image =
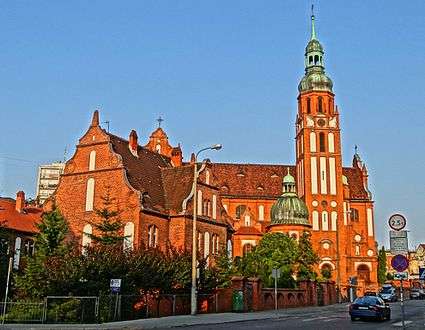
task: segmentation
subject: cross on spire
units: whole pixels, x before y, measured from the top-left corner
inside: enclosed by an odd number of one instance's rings
[[[160,115],[157,120],[158,124],[159,129],[161,126],[161,124],[164,120]]]

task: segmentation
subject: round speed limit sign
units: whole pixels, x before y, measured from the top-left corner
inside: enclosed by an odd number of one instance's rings
[[[399,214],[395,214],[390,217],[388,222],[390,227],[394,230],[399,231],[403,229],[406,225],[406,219],[403,215]]]

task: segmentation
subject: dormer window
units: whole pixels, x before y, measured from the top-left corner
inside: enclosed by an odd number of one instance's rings
[[[241,177],[245,177],[245,174],[242,172],[240,172],[236,174],[238,175],[236,176]]]

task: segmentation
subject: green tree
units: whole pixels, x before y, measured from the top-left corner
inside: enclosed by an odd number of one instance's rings
[[[317,278],[317,274],[314,272],[313,267],[318,263],[320,259],[313,249],[311,242],[311,233],[304,231],[301,236],[298,243],[298,251],[297,260],[298,266],[297,279],[302,280],[311,279],[309,280],[314,280]]]
[[[380,284],[384,284],[387,279],[387,275],[386,258],[386,252],[384,246],[381,246],[383,247],[379,250],[378,259],[378,273],[377,271],[378,283]]]
[[[222,248],[219,253],[214,260],[215,262],[213,267],[215,271],[215,275],[217,282],[216,287],[221,288],[231,287],[231,277],[236,274],[236,270],[233,262],[226,249]]]
[[[119,217],[120,212],[116,208],[114,211],[113,206],[115,202],[115,198],[111,197],[111,187],[107,186],[105,195],[101,197],[103,204],[101,209],[95,209],[95,213],[97,217],[97,219],[89,222],[93,228],[93,232],[90,234],[86,234],[92,239],[93,243],[103,245],[117,245],[123,242],[125,238],[120,232],[124,226],[122,221]]]
[[[38,256],[49,256],[62,254],[67,246],[63,243],[68,233],[68,225],[58,209],[57,208],[49,212],[43,214],[41,222],[36,225],[39,231],[35,238],[36,248]]]
[[[272,269],[280,269],[281,275],[278,284],[281,287],[293,287],[295,282],[292,276],[296,268],[298,253],[298,246],[295,240],[291,238],[287,235],[282,233],[266,233],[263,237],[256,248],[251,252],[244,256],[240,262],[238,271],[245,276],[256,276],[261,278],[265,286],[272,286],[274,282],[273,278],[271,277]]]
[[[70,260],[64,256],[69,253],[70,247],[65,244],[65,239],[68,233],[68,226],[66,221],[63,217],[58,209],[55,209],[50,212],[44,213],[41,222],[36,225],[39,231],[35,238],[35,244],[36,250],[35,255],[27,258],[27,265],[23,273],[16,274],[16,287],[18,290],[17,296],[41,297],[46,295],[46,282],[49,277],[49,273],[53,268],[48,266],[54,259],[58,264],[58,260]]]

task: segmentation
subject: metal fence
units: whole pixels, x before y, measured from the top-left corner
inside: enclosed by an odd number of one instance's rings
[[[5,314],[0,316],[3,323],[40,323],[43,321],[44,307],[44,302],[7,302],[6,305]],[[0,309],[3,314],[5,304],[3,301],[0,305]]]
[[[76,296],[49,296],[45,297],[43,302],[7,302],[4,318],[4,323],[56,323],[60,324],[71,323],[98,323],[116,321],[130,320],[153,317],[190,314],[190,294],[161,294],[157,296],[127,295]],[[213,294],[198,294],[198,313],[217,312],[217,295]],[[1,310],[3,311],[4,303],[0,303],[0,320],[2,320]]]
[[[47,296],[44,301],[43,316],[43,323],[94,323],[98,322],[99,302],[99,297],[93,296]]]

